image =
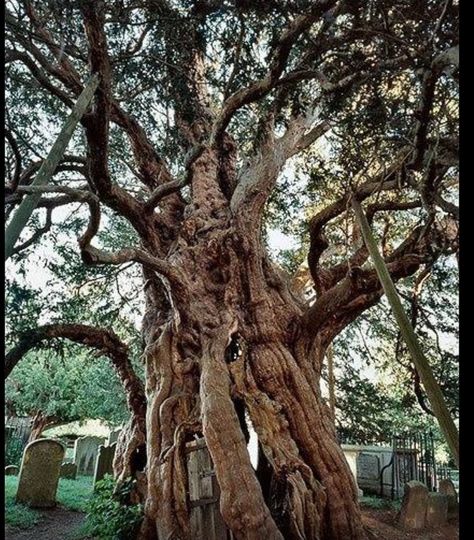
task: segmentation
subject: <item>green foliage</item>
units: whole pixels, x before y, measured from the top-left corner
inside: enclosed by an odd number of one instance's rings
[[[86,512],[93,490],[93,477],[89,476],[79,476],[74,480],[72,479],[60,478],[57,495],[57,502],[69,510],[81,512]]]
[[[39,522],[41,518],[41,514],[37,511],[20,504],[16,504],[15,499],[18,483],[18,477],[14,476],[5,476],[5,523],[6,523],[14,527],[25,529],[32,527]]]
[[[22,439],[14,435],[10,435],[6,442],[5,449],[4,460],[7,465],[14,465],[19,466],[22,458],[24,446],[25,446]]]
[[[97,358],[78,346],[69,346],[64,351],[44,350],[30,352],[15,369],[7,380],[5,386],[5,396],[8,407],[18,415],[30,415],[36,411],[41,411],[46,415],[55,416],[65,422],[87,419],[100,419],[115,425],[129,418],[122,386],[108,359],[104,357]]]
[[[133,538],[142,519],[143,513],[142,505],[131,505],[129,499],[131,490],[133,486],[133,481],[129,480],[118,486],[111,475],[106,475],[103,480],[97,482],[93,496],[88,506],[88,511],[87,520],[83,532],[98,539],[117,540],[123,540]]]

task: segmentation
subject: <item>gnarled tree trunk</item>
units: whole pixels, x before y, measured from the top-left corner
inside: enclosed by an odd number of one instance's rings
[[[46,337],[67,337],[98,349],[113,360],[127,392],[132,417],[118,444],[114,468],[119,479],[134,475],[139,482],[135,496],[145,504],[145,516],[140,538],[164,540],[191,539],[184,446],[195,436],[205,437],[221,491],[220,506],[223,518],[237,539],[359,540],[364,536],[354,480],[337,441],[331,415],[319,391],[321,367],[328,344],[343,328],[380,299],[382,292],[375,270],[365,265],[369,254],[363,244],[334,266],[320,261],[329,244],[324,232],[329,222],[347,213],[352,194],[361,202],[372,197],[370,220],[377,212],[410,210],[425,204],[422,200],[397,200],[407,171],[420,172],[434,164],[438,138],[428,139],[427,128],[437,78],[452,61],[443,53],[417,59],[416,70],[427,65],[412,145],[401,147],[388,167],[380,156],[380,170],[367,179],[367,163],[347,185],[352,188],[317,212],[309,221],[308,269],[318,297],[310,306],[290,288],[290,279],[270,262],[261,240],[264,209],[288,160],[311,145],[332,126],[328,119],[316,122],[317,97],[306,106],[295,99],[293,84],[312,76],[323,96],[357,86],[368,78],[363,68],[326,75],[319,71],[325,54],[354,41],[347,2],[318,0],[288,19],[288,24],[268,44],[268,66],[259,66],[252,81],[221,89],[208,74],[208,31],[219,25],[206,17],[221,9],[216,2],[194,2],[191,10],[173,2],[145,2],[142,9],[157,31],[144,40],[163,46],[164,61],[156,88],[169,102],[179,175],[174,177],[152,140],[144,128],[123,103],[113,77],[127,72],[116,68],[134,49],[139,52],[148,28],[121,60],[111,52],[107,39],[110,6],[108,2],[85,0],[77,4],[84,24],[90,72],[99,74],[99,84],[91,110],[82,118],[87,148],[87,190],[50,187],[72,200],[89,204],[90,221],[78,244],[85,264],[139,263],[143,268],[146,305],[143,329],[147,400],[126,359],[125,350],[109,331],[94,331],[82,325],[49,325],[33,336],[35,342]],[[412,274],[442,253],[456,252],[456,241],[447,242],[439,222],[432,219],[416,227],[386,256],[388,270],[394,281]],[[103,205],[129,221],[139,238],[138,244],[112,252],[93,247]],[[126,182],[116,182],[109,164],[110,122],[127,135],[142,190],[134,192]],[[36,47],[31,53],[55,80],[76,96],[82,87],[81,72],[67,56],[52,67]],[[374,62],[379,45],[373,42],[366,63],[371,74],[406,69],[413,59],[404,53]],[[258,126],[250,144],[231,124],[238,112],[249,104],[259,105]],[[262,467],[254,471],[246,447],[245,414],[258,435]],[[63,51],[29,4],[27,15],[53,50]],[[33,342],[27,335],[6,357],[6,375]],[[441,197],[437,203],[452,212],[456,209]],[[245,11],[258,3],[240,2],[235,5]],[[56,94],[68,104],[71,99],[56,87]],[[349,31],[343,40],[337,36],[349,23]],[[35,36],[21,37],[22,49]],[[14,19],[11,32],[22,34]],[[447,151],[445,173],[452,159]]]
[[[363,537],[355,483],[337,440],[329,411],[320,394],[319,377],[328,337],[323,335],[316,338],[303,323],[303,302],[289,291],[284,278],[266,257],[259,236],[248,221],[233,217],[226,200],[215,186],[215,155],[206,151],[193,166],[194,181],[206,183],[208,189],[185,222],[176,248],[171,256],[174,265],[182,269],[183,289],[175,295],[173,307],[164,299],[157,279],[150,276],[146,283],[147,309],[143,330],[145,342],[147,411],[146,416],[146,471],[145,520],[141,533],[142,538],[191,538],[184,447],[196,434],[204,437],[213,461],[221,492],[220,507],[223,518],[236,537],[244,539],[357,539]],[[271,471],[270,486],[263,491],[249,457],[242,422],[242,403],[245,407]]]

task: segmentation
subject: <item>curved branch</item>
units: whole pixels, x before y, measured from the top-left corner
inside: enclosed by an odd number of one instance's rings
[[[42,70],[40,70],[33,60],[28,54],[14,50],[7,50],[7,59],[9,62],[19,60],[26,66],[33,76],[40,84],[43,88],[61,100],[66,105],[71,108],[73,107],[74,103],[72,98],[64,91],[51,83]]]
[[[307,310],[303,317],[303,324],[312,336],[323,326],[334,325],[338,332],[368,308],[375,304],[382,295],[383,291],[375,269],[371,268],[366,269],[355,267],[350,269],[345,278],[319,296],[312,306]],[[424,264],[432,264],[439,256],[453,253],[457,248],[457,241],[447,229],[443,229],[442,225],[438,223],[427,229],[426,225],[415,228],[411,233],[386,259],[387,269],[394,282],[414,274]]]
[[[5,356],[5,378],[7,378],[20,360],[31,350],[37,347],[46,340],[62,338],[94,349],[100,354],[109,358],[117,372],[125,389],[130,410],[136,415],[143,416],[146,405],[146,399],[142,383],[135,373],[128,356],[128,348],[113,331],[82,324],[48,324],[25,332],[20,338],[17,344]]]
[[[117,265],[129,262],[136,262],[150,268],[168,280],[169,284],[175,288],[184,297],[186,289],[180,270],[168,262],[154,257],[141,248],[131,247],[124,248],[116,252],[110,252],[93,247],[90,243],[99,230],[100,220],[100,200],[93,192],[83,191],[65,186],[18,186],[21,191],[38,193],[45,192],[57,192],[66,194],[70,201],[85,202],[89,205],[90,213],[90,219],[86,230],[78,240],[83,261],[87,264],[91,265],[108,264]]]
[[[321,0],[314,3],[307,13],[299,15],[287,28],[281,35],[280,39],[274,47],[268,71],[265,77],[255,82],[249,86],[238,91],[225,100],[220,114],[214,124],[211,138],[212,142],[219,141],[236,111],[243,106],[251,103],[256,100],[260,99],[270,92],[277,84],[279,79],[285,68],[293,46],[300,36],[312,26],[321,15],[332,8],[337,4],[337,0]]]

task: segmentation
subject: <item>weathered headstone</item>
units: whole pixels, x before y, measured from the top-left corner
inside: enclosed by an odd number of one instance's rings
[[[446,495],[441,493],[429,493],[427,504],[426,512],[425,527],[438,527],[442,526],[447,523],[448,509],[448,499]]]
[[[357,475],[362,478],[373,479],[378,479],[380,474],[380,461],[378,456],[373,454],[365,453],[360,453],[357,459]]]
[[[99,437],[86,436],[77,439],[75,442],[74,451],[74,462],[77,466],[77,474],[92,475],[94,474],[99,445],[104,444],[104,439]]]
[[[401,509],[398,518],[400,524],[403,528],[417,530],[424,528],[429,494],[428,489],[423,483],[416,481],[409,481],[405,486]]]
[[[5,476],[17,476],[19,471],[19,470],[18,466],[12,465],[10,465],[5,467]]]
[[[67,462],[66,462],[61,465],[60,476],[62,478],[70,479],[74,479],[75,480],[77,476],[77,465],[73,463]]]
[[[108,446],[110,446],[115,443],[116,443],[122,431],[121,427],[110,432],[108,439]]]
[[[94,485],[98,481],[104,478],[105,474],[113,474],[113,462],[116,446],[116,442],[110,446],[105,446],[101,445],[99,448],[98,453],[94,475]]]
[[[21,465],[18,488],[16,498],[17,503],[27,504],[32,507],[46,508],[55,506],[56,502],[56,494],[59,478],[61,464],[65,453],[65,448],[61,443],[53,439],[38,439],[28,444],[25,448]]]
[[[458,497],[453,481],[450,479],[446,478],[439,481],[439,493],[446,495],[448,503],[448,518],[451,518],[457,516],[459,510]]]

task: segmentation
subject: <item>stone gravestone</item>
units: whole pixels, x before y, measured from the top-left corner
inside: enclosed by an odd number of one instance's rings
[[[379,456],[367,453],[361,453],[357,458],[357,475],[363,478],[374,480],[378,480],[380,473],[380,466]]]
[[[422,483],[418,481],[409,481],[405,486],[401,509],[398,516],[398,520],[402,527],[406,529],[420,530],[424,528],[429,496],[428,488]]]
[[[61,464],[65,453],[65,448],[60,442],[53,439],[38,439],[28,444],[24,451],[20,471],[18,488],[16,498],[17,503],[27,504],[32,507],[45,508],[56,506],[56,494],[59,478]]]
[[[448,504],[448,518],[451,518],[457,516],[459,510],[458,497],[454,484],[451,479],[446,478],[439,481],[439,493],[446,495]]]
[[[73,461],[77,466],[77,474],[90,475],[90,476],[94,474],[96,460],[99,446],[104,443],[104,439],[99,437],[91,436],[86,436],[76,439],[74,447],[74,457]]]
[[[13,465],[10,465],[5,467],[5,476],[17,476],[19,471],[19,469],[17,466]]]
[[[94,477],[94,485],[106,475],[104,474],[113,474],[113,462],[116,446],[116,442],[110,446],[106,446],[100,445],[98,453],[98,458],[96,462]]]
[[[357,483],[359,487],[365,490],[369,493],[380,493],[380,457],[373,453],[363,452],[358,455],[356,460],[357,474]]]
[[[112,431],[111,431],[108,438],[108,446],[110,446],[114,443],[116,443],[121,433],[122,429],[120,428],[117,429]]]
[[[61,465],[60,476],[62,478],[71,479],[75,480],[77,476],[77,465],[74,463],[66,462]]]
[[[442,526],[447,523],[448,509],[448,500],[446,495],[441,493],[429,493],[427,504],[425,522],[426,527],[438,527]]]

